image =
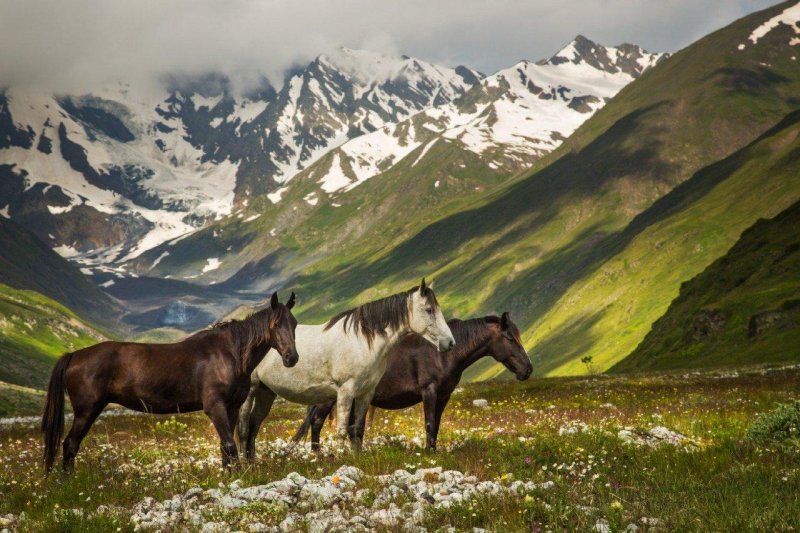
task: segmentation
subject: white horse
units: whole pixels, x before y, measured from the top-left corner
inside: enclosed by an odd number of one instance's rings
[[[248,396],[241,408],[237,430],[240,446],[245,448],[246,457],[251,461],[255,455],[255,439],[260,426],[278,395],[292,402],[309,405],[336,400],[337,413],[337,435],[344,440],[348,435],[348,424],[352,407],[354,411],[356,428],[360,427],[377,385],[385,371],[389,353],[402,336],[412,332],[418,334],[442,351],[453,349],[455,341],[432,290],[423,280],[419,287],[342,312],[321,325],[298,325],[296,332],[297,351],[303,355],[292,369],[285,368],[278,357],[265,357],[252,374]],[[355,449],[360,449],[362,435],[354,435],[351,442]]]

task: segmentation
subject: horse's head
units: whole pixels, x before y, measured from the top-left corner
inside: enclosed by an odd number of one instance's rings
[[[529,357],[521,342],[520,333],[518,327],[510,318],[508,312],[504,312],[501,317],[497,334],[493,337],[488,346],[489,352],[494,358],[505,366],[509,370],[515,374],[518,380],[525,380],[532,374],[532,365]]]
[[[432,289],[428,286],[423,278],[420,286],[412,292],[408,302],[409,308],[409,326],[411,330],[419,335],[436,347],[441,352],[450,350],[454,347],[455,341],[451,331],[442,313]]]
[[[269,337],[271,340],[271,348],[275,349],[281,356],[285,367],[293,367],[297,362],[299,357],[296,349],[295,340],[295,332],[297,325],[297,321],[291,311],[295,303],[295,296],[294,291],[285,305],[280,303],[278,297],[277,292],[274,292],[271,298],[270,304],[271,310],[269,322]]]

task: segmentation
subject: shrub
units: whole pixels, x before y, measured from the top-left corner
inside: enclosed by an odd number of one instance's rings
[[[184,433],[188,428],[187,424],[180,422],[173,416],[163,421],[156,422],[155,431],[157,435],[174,436]]]
[[[748,432],[747,437],[754,442],[761,444],[767,444],[790,443],[800,447],[800,399],[787,404],[780,404],[772,410],[759,416],[754,422]]]

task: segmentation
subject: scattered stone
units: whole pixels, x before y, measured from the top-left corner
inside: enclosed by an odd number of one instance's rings
[[[621,429],[616,436],[627,443],[639,446],[645,446],[655,448],[665,445],[672,445],[687,451],[693,451],[700,448],[690,439],[684,435],[662,426],[655,426],[649,430],[645,431],[630,427]]]
[[[555,483],[504,479],[479,481],[475,476],[467,476],[456,470],[444,470],[440,467],[420,468],[412,472],[400,468],[391,474],[370,477],[378,483],[378,489],[359,488],[358,483],[369,477],[356,467],[343,465],[330,475],[317,480],[310,480],[295,472],[265,485],[245,487],[237,481],[225,486],[204,491],[196,486],[182,494],[161,502],[146,497],[134,506],[131,522],[135,530],[181,530],[189,527],[206,532],[229,530],[236,524],[219,523],[221,511],[241,508],[254,501],[275,503],[291,510],[278,527],[256,522],[242,527],[251,531],[308,531],[316,533],[336,531],[368,531],[374,529],[394,529],[401,526],[404,531],[417,531],[429,507],[444,509],[483,495],[514,495],[522,497],[533,491],[551,488]],[[397,501],[405,502],[399,507]],[[371,500],[370,507],[365,506]]]
[[[644,525],[651,527],[657,527],[661,524],[661,520],[657,518],[649,517],[641,517],[640,522]]]
[[[565,426],[560,427],[558,432],[559,436],[572,435],[579,433],[585,433],[589,431],[590,427],[585,423],[581,421],[571,421]]]
[[[472,401],[474,407],[486,408],[489,406],[489,402],[485,399],[476,399]]]
[[[601,533],[613,533],[609,523],[606,519],[598,519],[594,526],[592,530]]]

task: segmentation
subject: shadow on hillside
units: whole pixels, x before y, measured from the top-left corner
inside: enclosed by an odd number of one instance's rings
[[[663,142],[660,138],[667,130],[655,124],[655,117],[667,110],[668,101],[662,102],[637,110],[620,119],[605,132],[580,151],[567,153],[550,165],[513,186],[500,197],[481,207],[461,212],[431,224],[374,263],[349,265],[318,275],[299,278],[301,283],[312,290],[315,297],[327,294],[339,299],[344,286],[348,293],[357,293],[389,275],[401,272],[404,278],[422,277],[440,265],[454,260],[459,247],[471,240],[485,238],[490,242],[469,261],[489,260],[483,268],[487,273],[492,267],[492,258],[505,247],[518,241],[555,219],[565,205],[573,205],[582,199],[594,197],[608,190],[615,181],[633,176],[658,183],[666,180],[675,166],[659,156]],[[456,270],[439,279],[440,283],[449,288],[463,273]],[[648,138],[650,142],[633,144],[630,139]],[[495,240],[488,239],[493,234],[498,236]]]
[[[536,375],[543,375],[570,361],[578,359],[590,349],[599,336],[593,329],[600,322],[604,310],[599,310],[591,313],[587,313],[559,328],[550,332],[536,347],[529,351]],[[539,352],[546,354],[546,358],[539,356]]]

